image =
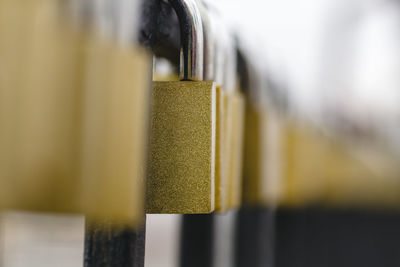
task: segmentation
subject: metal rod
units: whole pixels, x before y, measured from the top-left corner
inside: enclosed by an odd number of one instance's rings
[[[118,228],[107,223],[101,224],[86,223],[84,256],[84,267],[144,267],[145,251],[145,244],[146,228],[145,221],[141,228],[135,230],[131,228]]]
[[[202,22],[200,12],[194,0],[169,0],[178,17],[180,23],[181,37],[181,65],[180,75],[181,80],[186,80],[199,81],[203,80],[203,62],[204,50]]]

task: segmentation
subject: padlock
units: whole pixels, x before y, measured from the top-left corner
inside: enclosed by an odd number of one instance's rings
[[[228,192],[229,188],[228,160],[229,156],[223,154],[227,154],[226,149],[226,143],[229,142],[225,134],[224,127],[228,127],[227,123],[229,118],[227,110],[226,91],[225,87],[227,71],[226,72],[227,54],[226,50],[229,40],[225,28],[219,14],[214,14],[216,12],[199,1],[199,7],[203,22],[204,42],[204,80],[209,81],[215,81],[216,87],[216,128],[215,159],[215,211],[219,213],[227,212],[228,206]]]
[[[244,118],[245,99],[243,94],[241,93],[238,82],[238,69],[237,50],[236,43],[230,35],[228,49],[229,53],[227,59],[228,66],[227,70],[226,79],[227,90],[224,101],[227,120],[225,132],[227,144],[226,152],[228,156],[227,161],[228,189],[228,207],[231,209],[235,209],[239,207],[241,203],[242,185],[242,172],[243,162],[242,164],[243,144]]]
[[[169,0],[179,17],[181,32],[181,82],[154,82],[152,95],[151,126],[148,167],[146,213],[180,213],[184,214],[203,213],[209,213],[214,210],[215,198],[215,139],[216,117],[216,88],[214,82],[202,82],[203,76],[203,34],[201,17],[194,1],[190,0]]]
[[[233,118],[231,132],[232,132],[231,143],[230,167],[229,171],[229,175],[231,183],[229,191],[229,207],[232,209],[236,209],[241,206],[242,190],[242,179],[243,157],[244,124],[245,102],[244,95],[240,91],[236,91],[233,95],[232,106],[232,116]]]
[[[229,109],[232,105],[229,105],[229,98],[227,94],[226,84],[227,80],[227,71],[226,67],[227,61],[227,57],[230,56],[228,48],[229,44],[229,38],[223,23],[220,18],[219,14],[211,13],[210,20],[214,26],[215,44],[214,69],[217,88],[217,95],[216,99],[217,103],[217,123],[216,136],[217,140],[216,145],[216,175],[215,181],[216,191],[215,210],[219,213],[225,213],[229,208],[229,153],[229,137],[230,131],[227,130],[231,124],[231,118]]]
[[[62,12],[60,1],[50,0],[29,1],[13,0],[0,0],[0,7],[0,126],[2,130],[0,134],[0,207],[7,209],[23,209],[27,210],[76,212],[79,210],[78,201],[76,166],[78,137],[79,95],[80,97],[79,77],[81,45],[81,33],[75,32]]]
[[[239,44],[242,52],[246,60],[246,67],[249,78],[246,92],[245,115],[244,151],[243,170],[243,180],[242,201],[244,206],[265,206],[268,202],[268,186],[267,165],[268,137],[268,112],[266,100],[263,92],[265,89],[263,78],[262,68],[255,59],[255,55],[252,55],[250,50],[244,44]]]
[[[323,199],[326,189],[324,176],[326,172],[323,135],[317,129],[306,123],[300,122],[300,118],[290,118],[285,121],[283,136],[283,150],[281,154],[284,165],[284,172],[282,178],[282,194],[279,200],[279,205],[290,206],[302,206],[316,204]]]
[[[0,46],[2,73],[0,80],[1,108],[0,124],[5,130],[0,133],[1,160],[0,171],[1,193],[0,206],[7,209],[53,212],[84,213],[92,220],[103,219],[132,226],[143,218],[144,165],[149,94],[151,58],[141,49],[130,46],[128,41],[115,40],[113,36],[100,36],[100,29],[94,30],[100,24],[90,17],[91,29],[82,29],[88,18],[83,18],[82,25],[72,20],[63,3],[57,0],[44,0],[27,2],[0,0],[0,12],[4,12],[0,19]],[[77,4],[80,12],[80,5],[89,5],[93,2],[83,1]],[[9,70],[9,75],[5,76],[5,69]],[[82,14],[72,14],[77,17]]]
[[[128,23],[134,11],[129,1],[97,1],[97,14],[95,14],[95,29],[91,39],[87,41],[86,54],[85,79],[82,126],[81,183],[82,201],[83,209],[89,220],[93,221],[107,219],[108,222],[133,226],[137,223],[141,223],[144,213],[145,167],[147,141],[148,115],[150,99],[151,65],[151,58],[145,50],[138,47],[133,43],[135,30],[134,23]],[[109,21],[114,23],[108,26]]]
[[[382,147],[369,144],[365,145],[364,140],[360,142],[348,136],[339,135],[335,136],[324,135],[322,140],[324,144],[324,165],[325,195],[323,202],[330,206],[339,207],[348,206],[366,208],[383,208],[398,209],[400,202],[399,192],[400,190],[400,182],[397,178],[400,172],[398,161],[398,156]]]
[[[284,136],[284,150],[282,156],[284,163],[284,174],[282,178],[282,189],[278,202],[279,206],[301,207],[313,205],[319,205],[339,207],[348,206],[356,208],[365,207],[382,207],[389,208],[398,207],[400,200],[397,193],[400,187],[400,183],[392,177],[397,177],[399,170],[396,157],[378,148],[370,149],[364,145],[359,146],[354,142],[348,142],[342,137],[334,136],[322,130],[310,122],[297,118],[286,121]]]

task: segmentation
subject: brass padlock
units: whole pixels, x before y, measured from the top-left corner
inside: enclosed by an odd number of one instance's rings
[[[125,1],[98,1],[96,9],[94,30],[93,37],[88,40],[86,44],[85,84],[83,102],[81,166],[80,167],[82,208],[88,219],[92,221],[107,219],[108,222],[133,226],[137,223],[141,223],[144,215],[145,168],[148,126],[148,113],[150,100],[151,64],[151,58],[145,50],[138,47],[133,43],[135,31],[135,22],[128,23],[136,8]],[[115,5],[115,9],[110,14],[110,5]]]
[[[227,167],[228,185],[228,199],[227,201],[229,209],[234,209],[239,207],[241,203],[242,179],[242,164],[244,120],[244,109],[245,101],[244,96],[240,91],[238,82],[237,63],[238,65],[237,54],[238,56],[237,49],[234,39],[229,35],[229,40],[227,62],[226,87],[227,89],[224,97],[224,101],[226,117],[226,122],[224,131],[226,142]]]
[[[268,186],[268,166],[267,168],[269,143],[268,136],[268,122],[269,118],[266,100],[262,93],[265,89],[262,74],[258,72],[261,69],[256,60],[251,60],[254,58],[244,45],[240,47],[248,77],[247,78],[246,90],[244,147],[243,174],[243,186],[242,197],[243,205],[248,206],[261,206],[269,204]]]
[[[2,130],[0,134],[0,206],[5,209],[21,209],[41,211],[54,211],[75,212],[79,210],[77,180],[77,167],[76,163],[78,144],[79,99],[80,95],[79,74],[82,46],[82,34],[74,31],[62,14],[60,1],[50,0],[27,1],[17,0],[0,0],[0,126]]]
[[[214,28],[216,39],[215,55],[214,60],[215,79],[217,86],[217,126],[216,135],[217,139],[216,146],[216,176],[215,180],[216,190],[216,212],[223,213],[229,209],[229,158],[230,153],[229,146],[229,136],[231,132],[228,129],[231,124],[230,108],[229,101],[230,99],[227,94],[227,76],[228,72],[226,66],[228,57],[232,56],[227,48],[229,47],[229,38],[225,27],[224,27],[220,17],[215,15],[211,17],[211,20],[215,26]]]
[[[190,0],[169,0],[179,17],[181,29],[181,82],[154,82],[152,95],[151,126],[148,168],[146,206],[146,213],[181,213],[185,214],[200,213],[209,213],[214,210],[215,170],[215,139],[216,117],[216,88],[214,82],[200,82],[203,78],[203,36],[202,23],[199,11],[194,1]]]
[[[84,213],[91,219],[106,219],[110,221],[132,226],[143,218],[144,165],[149,94],[151,59],[146,52],[110,35],[100,36],[97,22],[95,17],[91,30],[83,29],[79,23],[66,21],[69,16],[60,16],[66,6],[58,0],[20,1],[0,0],[0,12],[9,13],[0,17],[0,51],[2,72],[7,69],[10,75],[0,77],[1,112],[0,121],[1,128],[8,129],[0,132],[0,188],[5,191],[0,198],[0,207],[7,209],[18,209],[35,211]],[[78,4],[89,4],[85,1]]]
[[[400,182],[394,178],[398,176],[399,170],[397,157],[385,150],[374,147],[367,147],[363,142],[360,146],[355,140],[351,142],[342,136],[335,136],[326,132],[310,122],[297,119],[297,121],[291,120],[286,121],[285,152],[282,159],[286,162],[284,173],[281,197],[279,201],[279,205],[293,206],[320,205],[362,207],[382,207],[397,208],[400,202],[399,194]]]
[[[245,99],[242,93],[237,91],[233,94],[232,107],[232,116],[233,118],[231,132],[232,132],[231,143],[230,165],[229,174],[230,179],[231,183],[229,190],[229,208],[234,209],[239,208],[242,202],[242,182],[243,154],[244,128]]]

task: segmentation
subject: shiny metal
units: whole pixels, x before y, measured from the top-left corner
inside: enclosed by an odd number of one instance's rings
[[[180,22],[181,38],[181,53],[180,76],[181,80],[199,81],[203,80],[203,64],[204,52],[203,29],[202,21],[199,9],[195,1],[193,0],[169,0],[177,15]]]
[[[213,21],[215,21],[216,27],[216,36],[219,36],[216,40],[216,44],[215,61],[215,80],[217,84],[224,87],[225,83],[224,74],[224,69],[226,60],[226,56],[225,52],[227,45],[227,40],[223,27],[222,23],[218,15],[219,14],[213,13],[212,16]]]
[[[207,8],[202,1],[199,1],[199,9],[201,14],[202,20],[203,29],[204,47],[204,52],[203,79],[206,81],[215,81],[215,61],[214,59],[216,55],[216,27],[215,22],[209,12]]]
[[[225,29],[227,37],[227,48],[225,52],[226,54],[226,60],[225,73],[224,77],[225,79],[224,83],[228,92],[234,92],[238,89],[237,86],[237,60],[236,45],[235,40],[232,34],[226,26],[225,25]]]

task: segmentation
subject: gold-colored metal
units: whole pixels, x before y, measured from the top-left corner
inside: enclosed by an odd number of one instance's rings
[[[144,50],[116,45],[113,41],[104,41],[93,39],[87,46],[86,86],[84,91],[82,141],[81,167],[83,208],[88,217],[95,220],[107,218],[118,223],[129,223],[140,222],[144,212],[145,168],[147,137],[148,115],[150,96],[150,66],[151,58]]]
[[[247,102],[245,109],[245,117],[244,150],[243,173],[243,205],[250,205],[254,206],[263,205],[268,202],[268,197],[266,193],[266,167],[267,125],[268,116],[266,111],[257,107],[250,102]]]
[[[215,210],[220,213],[227,211],[228,207],[228,186],[227,163],[225,154],[227,153],[225,149],[226,141],[226,134],[225,130],[228,116],[227,103],[227,99],[226,92],[219,86],[217,86],[217,95],[216,99],[217,103],[216,138],[216,148],[215,181],[216,191],[215,206]]]
[[[147,185],[146,208],[146,213],[181,213],[185,214],[200,213],[209,213],[214,210],[215,198],[215,142],[216,120],[216,88],[214,82],[154,82],[152,95],[151,128],[149,152],[149,161]]]
[[[113,41],[97,37],[67,23],[59,1],[49,0],[24,1],[20,0],[0,0],[0,129],[0,208],[50,212],[84,213],[92,220],[106,219],[112,222],[133,226],[141,221],[144,207],[144,164],[147,130],[151,59],[146,52],[137,48],[123,47]]]
[[[282,191],[279,200],[279,205],[292,206],[319,205],[365,207],[399,207],[400,199],[398,192],[400,192],[400,183],[397,178],[400,173],[397,157],[379,148],[372,149],[363,145],[358,145],[340,138],[327,135],[310,124],[304,122],[286,121],[284,148],[282,159],[285,163],[284,172],[282,178]]]
[[[306,205],[317,201],[323,199],[326,189],[324,176],[325,174],[325,147],[321,133],[312,128],[290,120],[286,122],[283,141],[283,152],[282,154],[285,167],[283,175],[283,197],[280,201],[281,204],[293,206]]]
[[[228,200],[228,206],[233,209],[237,208],[241,205],[242,197],[242,178],[243,156],[243,143],[244,123],[245,101],[244,97],[240,92],[235,92],[232,96],[232,115],[231,138],[230,142],[231,152],[229,156],[230,167],[228,176],[230,182],[228,192],[229,195]]]
[[[12,0],[0,0],[0,129],[0,207],[10,209],[23,209],[43,211],[65,211],[70,212],[79,210],[77,181],[77,152],[80,95],[79,78],[82,43],[81,35],[68,27],[60,14],[59,1],[47,0],[30,1]]]
[[[222,128],[222,152],[221,157],[222,162],[221,167],[222,167],[221,176],[223,194],[224,198],[220,212],[225,212],[231,208],[230,201],[231,191],[233,184],[231,173],[232,165],[231,156],[234,151],[232,147],[232,140],[233,134],[232,129],[234,117],[233,116],[233,92],[228,92],[224,91],[222,95],[222,104],[223,102],[222,111],[222,122],[221,120]]]

